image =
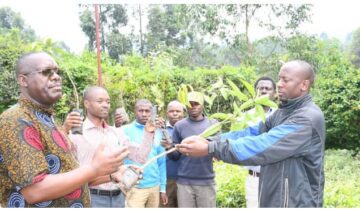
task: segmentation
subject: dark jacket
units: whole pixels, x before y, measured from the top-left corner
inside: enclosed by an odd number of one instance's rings
[[[253,127],[240,131],[229,132],[221,135],[221,140],[209,143],[209,153],[226,162],[244,165],[261,165],[261,171],[259,189],[259,207],[322,207],[323,203],[324,175],[324,165],[325,122],[323,114],[319,107],[314,104],[310,95],[306,95],[290,101],[286,105],[281,107],[263,123]]]
[[[214,173],[213,168],[212,156],[198,157],[191,157],[184,155],[182,155],[178,152],[173,152],[167,156],[175,160],[178,159],[179,163],[177,177],[177,183],[185,185],[207,186],[215,184],[214,177],[215,177]],[[187,137],[194,135],[199,135],[209,127],[217,121],[214,120],[210,121],[206,116],[202,120],[198,121],[194,121],[189,118],[182,119],[175,124],[173,133],[172,138],[174,144],[179,144]]]

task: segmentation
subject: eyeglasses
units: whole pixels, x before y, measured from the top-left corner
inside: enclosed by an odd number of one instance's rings
[[[53,76],[55,73],[59,75],[60,76],[61,76],[61,72],[58,68],[50,69],[52,68],[47,68],[39,71],[35,71],[23,74],[23,75],[27,75],[35,73],[40,73],[44,76],[49,78]]]

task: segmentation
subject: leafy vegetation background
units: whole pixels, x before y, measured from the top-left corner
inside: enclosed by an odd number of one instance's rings
[[[109,44],[103,43],[105,51],[102,55],[101,61],[105,88],[109,91],[112,101],[112,110],[119,106],[125,107],[131,118],[135,101],[140,98],[147,98],[160,107],[160,114],[164,117],[166,104],[175,98],[179,85],[190,84],[195,90],[207,92],[215,85],[219,78],[230,79],[240,85],[239,79],[244,79],[252,84],[259,76],[267,75],[277,80],[277,74],[282,62],[294,59],[304,59],[313,65],[317,74],[317,78],[312,93],[314,99],[324,112],[326,121],[326,160],[325,207],[360,207],[359,167],[360,133],[360,28],[353,31],[351,41],[344,44],[335,39],[331,39],[295,32],[288,36],[268,36],[250,43],[246,38],[248,34],[237,34],[228,44],[226,49],[215,45],[210,45],[200,40],[186,44],[186,39],[177,39],[178,35],[184,32],[186,37],[191,37],[193,32],[205,27],[208,31],[215,30],[218,25],[213,23],[197,26],[187,31],[183,28],[187,23],[176,23],[177,18],[172,16],[173,7],[167,6],[167,13],[163,13],[157,8],[153,7],[152,14],[162,14],[153,17],[152,24],[161,23],[161,29],[152,28],[143,51],[139,52],[127,48],[117,51],[122,46],[130,46],[127,39],[117,33],[108,35]],[[80,94],[88,86],[97,84],[97,72],[96,55],[92,49],[93,40],[89,40],[89,49],[78,55],[70,52],[64,43],[54,42],[50,39],[39,39],[31,29],[25,25],[19,14],[14,13],[8,8],[0,8],[0,113],[16,103],[18,96],[14,67],[16,61],[21,54],[32,51],[45,51],[54,56],[63,72],[67,72],[75,82],[77,90]],[[247,172],[238,166],[216,163],[216,177],[218,192],[218,207],[244,207],[244,178]],[[56,105],[57,119],[60,123],[69,111],[75,107],[74,91],[68,76],[63,74],[63,97]],[[233,110],[231,98],[224,99],[215,95],[207,100],[206,114]],[[189,21],[205,14],[209,20],[217,21],[216,7],[198,6],[196,11],[192,11]],[[294,12],[295,20],[306,14],[308,7],[302,7]],[[224,7],[234,16],[242,14],[234,6]],[[181,16],[182,12],[189,12],[186,7],[176,7],[175,13]],[[161,32],[178,27],[171,38]],[[85,11],[82,17],[86,27],[88,22],[91,14]],[[124,41],[125,45],[118,45],[110,37]],[[283,8],[271,8],[279,12]],[[218,31],[220,36],[227,35]]]

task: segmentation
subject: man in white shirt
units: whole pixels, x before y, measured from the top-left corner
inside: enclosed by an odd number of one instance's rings
[[[97,148],[102,142],[106,142],[106,148],[109,152],[117,148],[120,148],[122,144],[126,139],[121,129],[116,129],[105,122],[108,117],[110,108],[110,98],[106,90],[101,87],[94,86],[86,89],[84,93],[84,105],[87,111],[87,116],[82,125],[82,135],[76,135],[70,134],[69,137],[75,145],[77,158],[81,165],[85,165],[91,162]],[[109,176],[103,176],[91,181],[89,185],[91,197],[91,207],[125,207],[125,199],[124,194],[120,191],[119,187],[115,182],[115,178],[118,182],[119,172],[116,174],[112,174]],[[81,125],[81,120],[79,123],[79,114],[75,112],[71,112],[68,116],[65,122],[65,126],[70,127],[76,125]]]

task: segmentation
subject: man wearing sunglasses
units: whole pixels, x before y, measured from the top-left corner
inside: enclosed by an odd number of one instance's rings
[[[0,198],[2,207],[89,207],[90,203],[87,183],[95,178],[116,172],[128,152],[126,148],[110,153],[104,150],[105,145],[99,146],[92,160],[88,165],[79,167],[66,136],[61,133],[54,120],[54,112],[53,105],[62,97],[62,83],[57,64],[51,56],[43,52],[24,54],[16,63],[16,76],[20,91],[20,97],[17,104],[0,115],[0,134],[1,138],[0,145]]]

